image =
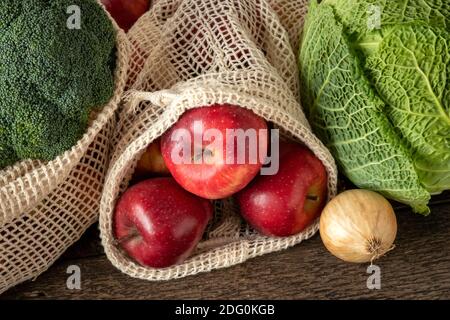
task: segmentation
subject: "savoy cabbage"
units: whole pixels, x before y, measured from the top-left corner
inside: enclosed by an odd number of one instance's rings
[[[302,91],[302,101],[314,129],[331,150],[345,175],[359,187],[377,191],[390,198],[409,205],[418,213],[429,214],[427,204],[431,195],[450,188],[450,3],[445,0],[325,0],[318,4],[315,0],[310,3],[309,13],[305,23],[299,61]],[[377,15],[380,21],[376,24]]]

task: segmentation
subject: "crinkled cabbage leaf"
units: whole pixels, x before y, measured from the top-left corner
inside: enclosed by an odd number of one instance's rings
[[[427,205],[430,195],[450,188],[450,2],[434,0],[386,1],[378,0],[325,0],[320,4],[312,0],[304,29],[299,61],[302,87],[302,101],[314,129],[331,150],[345,175],[359,187],[377,191],[390,198],[409,205],[417,212],[425,214],[430,213]]]

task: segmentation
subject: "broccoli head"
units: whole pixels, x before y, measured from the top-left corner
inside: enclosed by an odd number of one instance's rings
[[[18,103],[15,114],[15,118],[10,127],[11,139],[12,144],[15,148],[16,155],[21,159],[52,159],[58,156],[62,151],[70,149],[84,133],[88,120],[87,113],[83,113],[80,118],[76,117],[68,117],[61,112],[56,105],[49,101],[47,101],[35,90],[31,88],[27,96],[26,94],[16,101]]]
[[[111,22],[96,0],[1,0],[0,5],[0,136],[0,168],[22,159],[51,160],[74,145],[87,129],[89,113],[108,102],[112,96],[114,91],[115,31]],[[71,22],[79,18],[81,28],[69,28]],[[74,6],[79,7],[79,15],[69,10]]]
[[[17,154],[12,147],[10,131],[11,129],[11,125],[0,113],[0,168],[4,167],[13,163],[18,160]]]

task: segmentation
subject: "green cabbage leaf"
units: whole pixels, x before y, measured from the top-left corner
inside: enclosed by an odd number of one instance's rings
[[[326,0],[319,4],[315,1],[311,2],[304,29],[299,61],[301,78],[302,102],[313,128],[333,153],[344,174],[359,187],[379,192],[387,197],[409,205],[418,213],[429,214],[427,204],[431,195],[450,189],[450,2],[434,0],[403,0],[399,1],[381,0]],[[378,10],[379,26],[372,26]]]

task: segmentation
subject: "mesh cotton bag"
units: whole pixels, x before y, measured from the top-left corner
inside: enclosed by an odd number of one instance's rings
[[[297,54],[299,50],[300,41],[301,37],[300,36],[301,32],[308,9],[309,0],[269,0],[270,5],[277,14],[279,18],[281,23],[288,33],[288,34],[294,53]]]
[[[52,161],[46,162],[25,160],[0,172],[0,293],[25,280],[34,278],[48,268],[70,245],[74,243],[97,218],[104,177],[108,166],[110,142],[116,122],[115,115],[124,90],[129,59],[129,46],[125,34],[114,24],[117,31],[117,61],[115,73],[115,88],[114,95],[106,106],[102,107],[98,113],[93,116],[87,131],[74,147]]]
[[[215,215],[198,247],[191,257],[182,264],[162,269],[154,269],[141,266],[133,261],[116,245],[112,229],[114,208],[118,198],[128,185],[136,164],[146,146],[172,126],[187,109],[219,103],[227,103],[248,108],[280,128],[283,135],[304,143],[318,156],[327,168],[329,180],[329,198],[335,194],[337,181],[335,164],[329,152],[312,133],[299,104],[298,76],[295,56],[290,45],[288,35],[276,14],[265,0],[159,0],[149,13],[143,16],[128,34],[132,47],[132,60],[129,72],[130,90],[126,93],[124,107],[121,111],[115,142],[115,149],[105,183],[100,210],[100,226],[102,242],[109,260],[119,269],[130,276],[150,280],[165,280],[177,278],[238,264],[250,258],[290,247],[312,236],[318,229],[317,222],[300,234],[286,238],[271,238],[262,236],[247,226],[240,217],[232,198],[215,202]]]

